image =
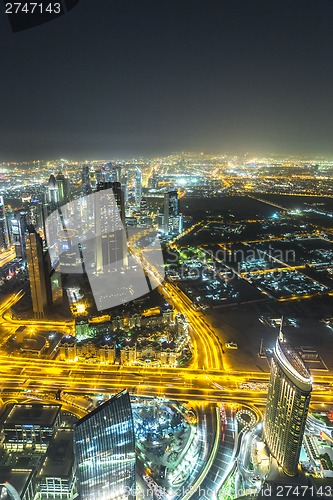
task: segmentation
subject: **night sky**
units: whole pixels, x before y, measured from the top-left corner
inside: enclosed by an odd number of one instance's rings
[[[13,34],[3,10],[0,16],[1,61],[0,146],[0,160],[64,158],[105,158],[163,154],[184,150],[215,152],[262,152],[320,154],[333,154],[333,0],[82,0],[78,6],[62,17],[33,29]]]

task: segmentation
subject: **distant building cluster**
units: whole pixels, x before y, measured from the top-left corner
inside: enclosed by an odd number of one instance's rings
[[[11,189],[4,184],[4,190],[0,194],[0,251],[15,250],[16,266],[29,279],[33,314],[37,319],[48,317],[69,300],[63,293],[69,286],[69,278],[63,279],[66,274],[88,274],[97,310],[107,309],[148,292],[143,274],[141,285],[136,283],[133,269],[137,263],[129,254],[129,245],[135,238],[134,244],[140,246],[140,238],[145,246],[155,243],[157,233],[167,240],[178,235],[183,231],[183,221],[179,206],[179,193],[172,182],[162,188],[157,197],[161,196],[159,203],[151,205],[149,189],[144,187],[149,181],[150,175],[147,171],[147,165],[108,162],[97,164],[93,162],[79,165],[62,161],[61,164],[45,164],[45,172],[52,170],[48,178],[38,173],[39,185],[32,176],[30,193],[27,182],[23,188]],[[109,294],[106,280],[102,284],[102,277],[113,273],[113,282],[121,272],[124,284],[119,283]],[[21,179],[21,173],[18,167],[13,176]],[[115,203],[109,202],[108,193],[113,193]],[[12,283],[17,282],[19,278],[15,276]],[[27,171],[28,180],[31,172]]]
[[[89,338],[91,326],[87,323],[78,325],[80,333],[85,332],[88,338],[84,341],[74,337],[64,337],[59,348],[58,360],[69,361],[85,360],[93,363],[152,366],[176,367],[190,359],[192,349],[187,320],[184,315],[178,314],[174,317],[173,311],[169,310],[160,315],[143,317],[137,314],[128,318],[117,317],[108,324],[103,323],[102,328],[105,333],[107,327],[109,334],[103,337],[104,341],[93,340]]]

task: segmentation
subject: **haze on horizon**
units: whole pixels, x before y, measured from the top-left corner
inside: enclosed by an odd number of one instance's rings
[[[0,16],[0,36],[3,56],[0,131],[0,161],[15,161],[57,157],[80,158],[99,158],[166,155],[173,151],[240,152],[265,152],[333,156],[333,100],[332,96],[333,72],[331,57],[333,46],[333,3],[326,0],[250,0],[170,0],[166,1],[138,0],[81,0],[80,4],[65,16],[42,26],[12,35],[3,11]]]

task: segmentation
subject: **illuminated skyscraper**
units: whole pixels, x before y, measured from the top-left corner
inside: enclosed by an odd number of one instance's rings
[[[124,194],[120,182],[100,182],[97,187],[97,191],[106,191],[106,198],[102,195],[96,199],[95,213],[96,243],[95,247],[96,269],[97,272],[112,272],[116,269],[127,266],[127,249],[126,232],[125,213]],[[108,191],[112,190],[115,203],[110,202]]]
[[[91,189],[93,192],[96,188],[98,182],[98,169],[97,172],[93,166],[90,170],[90,183]]]
[[[266,410],[264,421],[264,437],[271,453],[288,477],[296,475],[309,405],[312,386],[312,380],[310,374],[299,355],[285,339],[281,330],[276,343],[271,364],[271,372]]]
[[[46,266],[44,260],[42,239],[31,224],[28,228],[28,233],[26,236],[26,249],[30,286],[34,316],[37,318],[44,318],[47,311],[49,303],[49,298],[51,294],[50,285],[50,280],[46,270]]]
[[[179,234],[182,230],[182,216],[179,215],[179,204],[178,193],[175,189],[174,191],[169,191],[165,193],[164,198],[164,234]]]
[[[134,425],[129,393],[125,390],[110,399],[77,422],[74,429],[74,445],[77,467],[77,475],[79,483],[80,500],[115,500],[135,498],[135,444]]]
[[[10,221],[11,235],[13,244],[14,242],[16,257],[19,258],[26,259],[26,226],[27,228],[26,221],[26,212],[16,212]]]
[[[8,227],[6,215],[6,211],[3,197],[1,195],[0,197],[0,249],[7,249],[9,245],[10,241]]]
[[[36,228],[38,229],[42,229],[43,227],[43,204],[41,203],[37,200],[30,200],[32,201],[28,204],[27,211],[27,223],[32,225]]]
[[[90,194],[92,190],[91,188],[90,177],[90,169],[89,165],[84,165],[82,169],[81,177],[82,181],[82,193],[85,195]]]
[[[59,205],[62,205],[70,201],[70,188],[69,179],[65,177],[62,173],[59,173],[56,177],[56,182],[58,193],[58,201]]]
[[[119,165],[118,165],[114,167],[115,175],[115,182],[122,182],[122,167]]]
[[[121,165],[115,165],[110,162],[108,162],[105,167],[105,181],[110,182],[117,182],[121,183],[122,179],[122,169]]]
[[[55,176],[51,174],[48,182],[47,201],[52,204],[58,203],[59,201],[59,195],[57,182]]]

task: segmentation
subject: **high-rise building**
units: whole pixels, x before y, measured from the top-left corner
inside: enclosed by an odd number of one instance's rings
[[[47,201],[52,204],[55,204],[59,202],[59,195],[57,182],[55,177],[52,173],[49,178],[48,184],[47,197]]]
[[[43,204],[37,200],[31,200],[27,207],[27,223],[32,225],[36,228],[39,229],[43,229]]]
[[[121,184],[121,186],[122,190],[124,199],[124,206],[126,215],[127,215],[129,206],[129,192],[127,182],[125,182]]]
[[[7,249],[10,243],[10,239],[9,235],[8,226],[5,207],[4,200],[3,196],[0,196],[0,250],[5,249]]]
[[[309,405],[312,386],[312,379],[300,356],[286,340],[281,330],[276,343],[271,364],[271,372],[266,410],[264,421],[264,437],[270,451],[273,456],[286,475],[291,476],[296,475]]]
[[[121,183],[122,181],[122,167],[120,165],[116,165],[114,168],[114,173],[115,179],[114,177],[114,182],[118,182]]]
[[[25,236],[26,230],[26,213],[22,212],[16,212],[13,217],[10,221],[11,233],[12,241],[14,244],[16,256],[18,258],[26,259],[26,234]]]
[[[82,180],[82,193],[85,195],[87,195],[91,193],[92,191],[90,179],[90,169],[89,165],[84,165],[82,168],[81,178]]]
[[[45,246],[49,247],[50,242],[48,242],[47,237],[46,222],[47,218],[51,215],[52,211],[55,210],[55,205],[52,203],[43,203],[42,206],[42,212],[41,210],[42,216],[42,222],[43,232],[44,234]],[[53,241],[53,245],[55,244]]]
[[[125,390],[110,399],[77,422],[74,428],[74,449],[76,458],[79,493],[81,500],[93,500],[97,498],[101,500],[115,500],[135,498],[135,445],[134,424],[129,393]]]
[[[94,174],[95,188],[99,182],[103,182],[105,179],[104,170],[100,167],[96,169],[94,169]]]
[[[115,165],[110,162],[108,162],[105,167],[105,181],[110,182],[117,182],[121,183],[122,181],[122,169],[121,165]]]
[[[67,178],[60,172],[56,177],[56,182],[58,193],[58,201],[59,205],[62,205],[69,202],[70,200],[70,186],[69,179]]]
[[[120,182],[100,182],[97,187],[97,191],[113,190],[113,199],[111,200],[108,193],[106,193],[108,199],[104,199],[103,195],[96,197],[95,214],[95,232],[96,236],[95,255],[96,271],[99,273],[111,272],[127,265],[127,246],[126,231],[125,212],[124,195]],[[115,199],[115,203],[111,202]]]
[[[51,294],[51,301],[53,305],[62,305],[63,303],[63,293],[62,278],[61,273],[51,268],[50,276]]]
[[[140,207],[140,205],[142,197],[142,174],[141,170],[137,167],[136,166],[135,183],[135,202],[138,207]]]
[[[42,239],[33,226],[29,225],[27,228],[28,232],[26,236],[26,249],[30,286],[34,316],[37,318],[41,318],[45,317],[49,305],[48,300],[51,295],[50,284],[50,280],[48,276],[44,259]]]
[[[175,190],[171,191],[167,191],[164,196],[164,232],[166,235],[171,234],[179,234],[182,230],[182,217],[179,213],[179,205],[178,192]]]
[[[91,192],[95,190],[98,182],[98,171],[94,170],[96,169],[92,167],[90,170],[90,180]]]

